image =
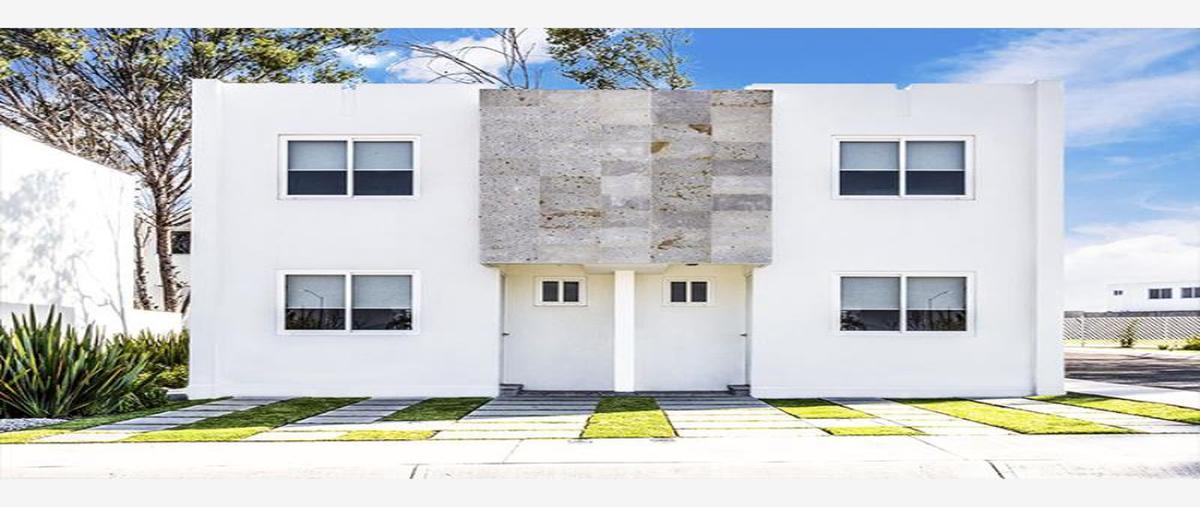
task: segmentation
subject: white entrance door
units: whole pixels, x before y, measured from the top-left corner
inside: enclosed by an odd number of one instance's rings
[[[503,354],[503,383],[522,384],[526,390],[589,390],[608,391],[613,389],[613,276],[609,274],[587,274],[580,268],[553,266],[524,266],[506,268],[504,282],[505,290]],[[583,281],[579,288],[585,293],[576,304],[543,304],[539,299],[542,285],[564,280]],[[553,290],[563,290],[562,284]]]
[[[636,389],[643,391],[709,391],[724,390],[730,385],[745,383],[746,279],[741,266],[674,266],[661,274],[639,274],[637,286],[636,367]],[[681,288],[684,297],[678,302]]]

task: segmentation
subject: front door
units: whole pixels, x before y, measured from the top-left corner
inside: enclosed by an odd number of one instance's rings
[[[746,279],[742,266],[673,266],[660,274],[639,274],[637,284],[637,304],[635,350],[636,360],[635,387],[641,391],[709,391],[724,390],[730,385],[745,383],[746,359]]]

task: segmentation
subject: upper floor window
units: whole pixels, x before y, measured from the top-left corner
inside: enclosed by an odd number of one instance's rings
[[[388,137],[288,136],[283,138],[284,196],[415,196],[417,170],[416,139],[412,137]]]
[[[932,137],[902,136],[898,137],[849,137],[836,139],[836,196],[941,197],[970,197],[972,176],[971,137]]]
[[[541,306],[586,306],[586,278],[536,278],[535,304]]]
[[[840,330],[846,332],[929,332],[968,331],[969,282],[967,276],[891,275],[869,275],[839,276],[839,312]]]
[[[1112,293],[1115,296],[1122,296],[1123,294],[1123,290],[1113,290]]]
[[[711,283],[707,280],[701,279],[669,279],[665,281],[666,304],[670,306],[704,306],[710,304]]]
[[[1181,298],[1200,298],[1200,287],[1185,287],[1181,289]]]
[[[1172,291],[1173,292],[1172,288],[1153,288],[1149,290],[1149,299],[1172,299],[1173,297]]]

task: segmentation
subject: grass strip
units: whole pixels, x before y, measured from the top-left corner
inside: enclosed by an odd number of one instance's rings
[[[215,401],[215,399],[201,399],[175,402],[171,402],[163,406],[122,413],[93,416],[80,418],[31,429],[0,433],[0,444],[7,444],[26,443],[47,437],[114,423]]]
[[[953,399],[927,399],[923,400],[895,400],[907,405],[1025,434],[1092,434],[1115,433],[1134,433],[1134,431],[1077,419],[993,405],[969,400]]]
[[[426,440],[432,437],[434,433],[433,431],[409,431],[377,430],[360,430],[356,431],[351,431],[338,437],[337,440],[350,441],[403,441]]]
[[[818,399],[764,399],[763,401],[788,414],[801,419],[841,419],[864,418],[873,418],[874,416],[834,403]]]
[[[1035,396],[1030,399],[1118,413],[1193,424],[1200,424],[1200,410],[1160,403],[1121,399],[1102,396],[1073,393],[1059,396]]]
[[[605,397],[600,400],[594,414],[590,416],[582,435],[583,438],[665,438],[677,436],[665,414],[659,407],[653,397]]]
[[[192,442],[237,441],[259,433],[366,399],[367,398],[295,398],[198,421],[171,429],[154,431],[137,434],[120,442]]]
[[[19,444],[28,443],[43,438],[68,433],[70,430],[39,429],[31,429],[0,433],[0,444]]]
[[[924,433],[915,429],[903,426],[880,425],[876,426],[846,427],[836,427],[822,428],[832,435],[843,436],[881,436],[904,435],[924,435]]]
[[[384,421],[452,421],[460,419],[488,402],[492,398],[480,397],[461,397],[459,398],[434,398],[425,400],[398,411],[383,418]]]

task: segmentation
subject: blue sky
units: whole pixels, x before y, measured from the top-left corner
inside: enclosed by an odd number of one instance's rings
[[[1064,30],[1060,31],[933,29],[689,29],[692,43],[682,49],[698,88],[739,88],[755,82],[862,82],[907,84],[917,82],[1025,82],[1040,78],[1063,79],[1067,86],[1066,213],[1068,248],[1069,305],[1095,308],[1104,282],[1200,278],[1200,30]],[[378,82],[423,81],[431,77],[422,64],[406,61],[402,51],[383,49],[373,55],[350,55],[366,68],[369,80]],[[394,30],[387,31],[388,39],[436,42],[452,48],[489,43],[488,33],[478,30]],[[571,88],[573,84],[558,76],[553,63],[541,52],[542,88]],[[545,39],[542,31],[530,28],[525,35],[537,61]],[[485,51],[469,54],[487,66]]]

